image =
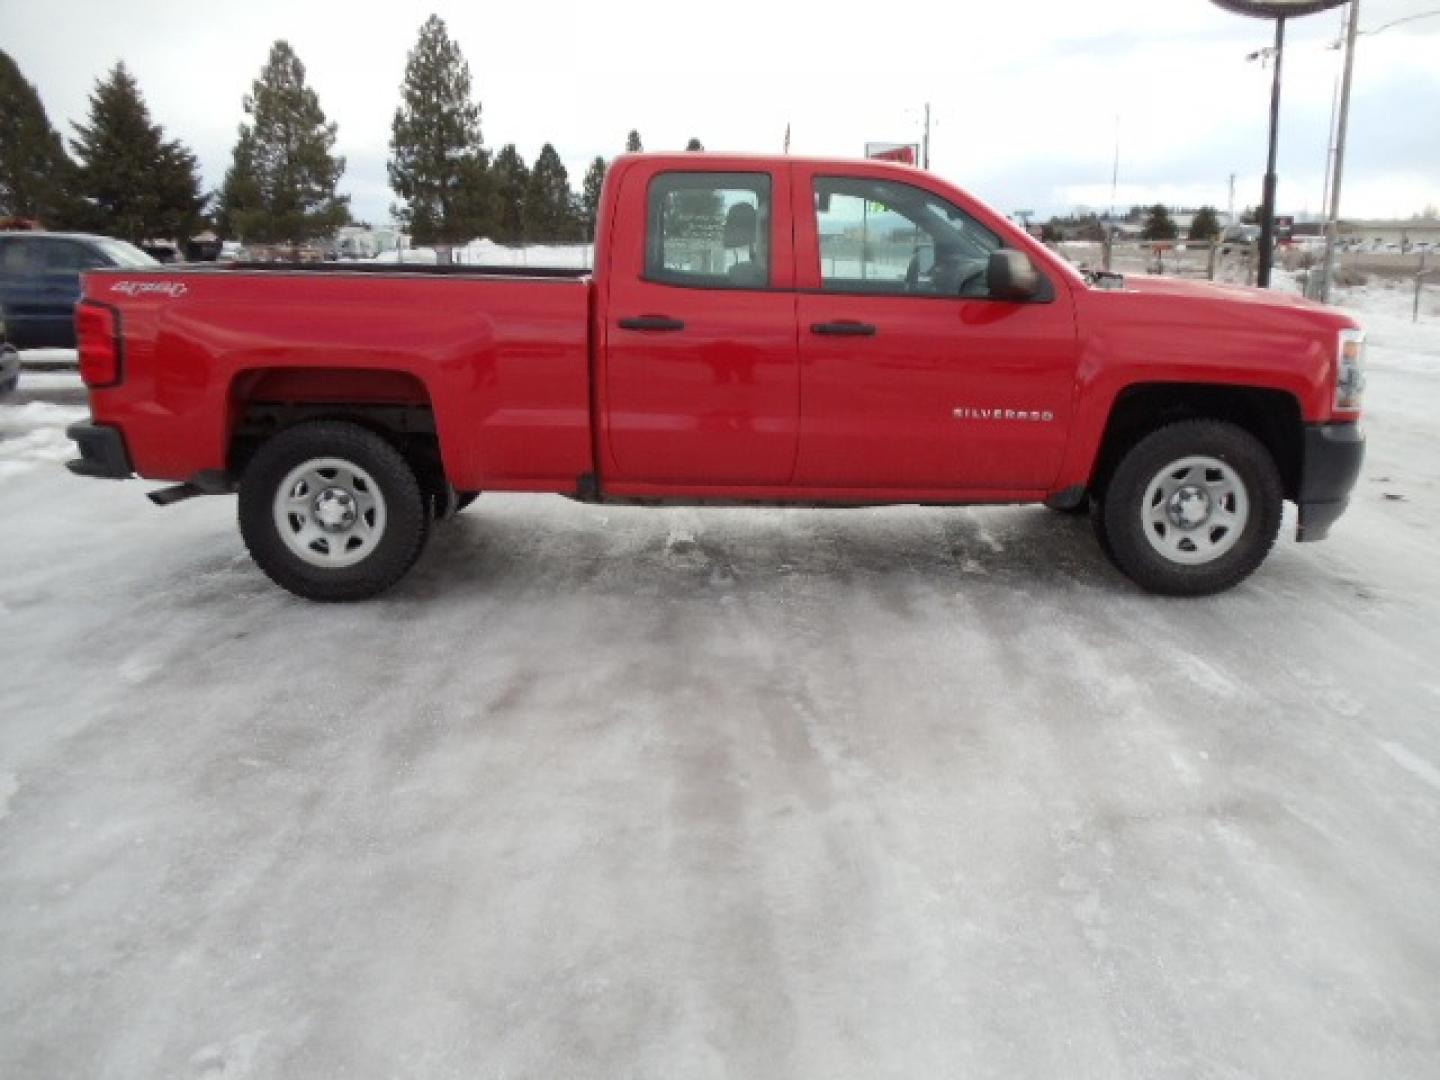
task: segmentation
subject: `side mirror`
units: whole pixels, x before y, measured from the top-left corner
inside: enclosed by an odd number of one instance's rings
[[[1011,249],[999,249],[990,254],[987,270],[987,285],[990,298],[1014,301],[1026,301],[1035,297],[1040,287],[1040,275],[1024,252]]]

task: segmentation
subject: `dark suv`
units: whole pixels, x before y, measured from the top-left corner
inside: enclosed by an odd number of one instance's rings
[[[73,310],[80,294],[80,273],[97,268],[153,267],[159,263],[128,242],[96,235],[40,232],[0,232],[0,307],[5,313],[10,342],[19,349],[42,347],[74,348]]]

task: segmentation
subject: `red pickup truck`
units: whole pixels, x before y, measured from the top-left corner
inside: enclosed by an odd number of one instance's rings
[[[384,266],[113,269],[88,273],[76,316],[81,372],[90,389],[91,421],[73,426],[79,475],[179,481],[150,497],[162,504],[199,493],[238,492],[240,532],[258,565],[283,588],[319,600],[367,598],[395,583],[419,557],[431,526],[483,491],[554,492],[586,502],[846,505],[1042,502],[1059,511],[1090,509],[1106,556],[1143,588],[1167,594],[1208,594],[1237,584],[1263,561],[1279,530],[1284,499],[1298,504],[1298,539],[1320,540],[1343,510],[1361,464],[1362,331],[1344,314],[1276,293],[1166,279],[1081,273],[976,198],[923,170],[876,162],[685,153],[616,159],[602,191],[594,271]]]

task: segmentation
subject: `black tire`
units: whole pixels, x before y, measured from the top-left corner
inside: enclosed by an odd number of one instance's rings
[[[259,448],[244,472],[239,488],[238,515],[241,534],[254,561],[276,584],[299,596],[316,601],[350,601],[373,597],[396,583],[417,561],[429,536],[429,515],[414,471],[393,445],[367,429],[346,422],[320,421],[297,425],[273,437]],[[336,458],[359,467],[372,478],[384,500],[384,526],[369,553],[349,566],[319,567],[298,556],[282,535],[273,509],[278,491],[290,472],[311,459]]]
[[[456,502],[452,514],[457,514],[463,511],[469,506],[474,503],[479,496],[480,492],[458,492]]]
[[[1265,560],[1277,537],[1283,509],[1283,490],[1278,468],[1264,444],[1237,425],[1213,420],[1192,420],[1170,424],[1144,437],[1122,457],[1097,504],[1095,531],[1102,550],[1118,569],[1147,591],[1171,596],[1198,596],[1219,593],[1243,581]],[[1166,556],[1150,540],[1144,518],[1146,492],[1166,466],[1196,456],[1215,459],[1238,475],[1249,508],[1236,535],[1225,538],[1230,547],[1206,561],[1189,565]],[[1164,522],[1151,526],[1158,535],[1166,529]],[[1217,525],[1215,532],[1224,538],[1225,528]],[[1158,495],[1152,511],[1159,513]],[[1184,529],[1173,534],[1184,539]]]

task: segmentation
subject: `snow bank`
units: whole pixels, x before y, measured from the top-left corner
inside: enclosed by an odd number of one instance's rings
[[[74,444],[65,436],[66,425],[85,419],[88,415],[88,409],[58,405],[47,402],[33,401],[17,406],[0,408],[0,481],[28,472],[37,465],[63,462],[75,456]]]
[[[588,268],[593,265],[593,244],[507,246],[482,238],[452,250],[452,260],[459,265],[559,267]],[[429,247],[416,247],[402,252],[390,251],[376,256],[372,261],[383,263],[410,263],[434,265],[438,260],[436,249]]]

